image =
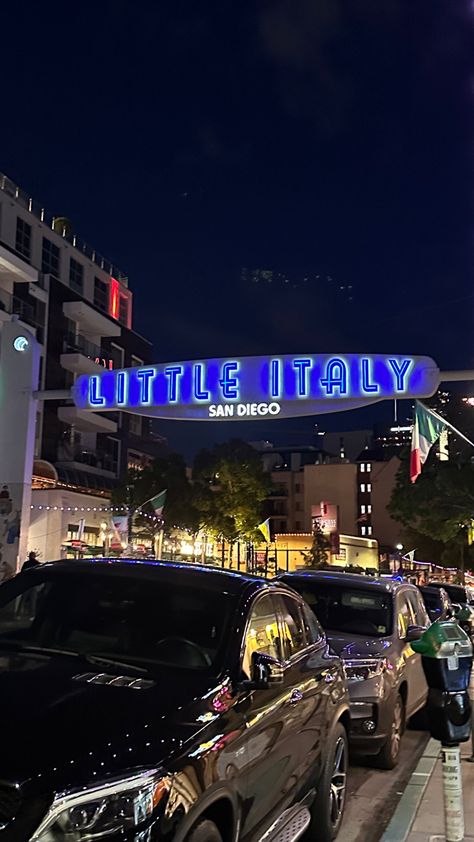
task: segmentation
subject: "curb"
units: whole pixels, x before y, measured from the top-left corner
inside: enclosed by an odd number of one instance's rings
[[[421,757],[415,770],[411,776],[401,799],[380,842],[405,842],[412,826],[422,799],[436,763],[440,756],[440,745],[437,741],[430,739]]]

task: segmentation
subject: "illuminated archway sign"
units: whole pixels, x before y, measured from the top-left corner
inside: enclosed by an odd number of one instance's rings
[[[133,413],[176,420],[240,420],[305,416],[351,409],[386,399],[419,398],[433,396],[440,382],[440,372],[432,358],[403,355],[308,354],[283,356],[230,358],[160,364],[79,376],[73,389],[73,399],[78,408],[94,411],[122,410]]]

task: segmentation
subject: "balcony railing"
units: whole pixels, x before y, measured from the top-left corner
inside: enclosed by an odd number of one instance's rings
[[[94,361],[101,358],[101,351],[100,347],[91,342],[81,335],[75,336],[76,335],[67,334],[64,340],[63,347],[63,353],[80,353]]]
[[[61,447],[58,452],[58,461],[65,465],[73,462],[86,466],[110,472],[117,475],[118,469],[118,465],[117,460],[112,457],[109,453],[99,450],[90,451],[82,448],[77,448]]]
[[[4,174],[0,173],[0,189],[13,198],[24,208],[70,243],[89,259],[107,273],[121,282],[124,286],[128,286],[128,279],[126,275],[89,245],[76,234],[70,231],[67,225],[58,226],[59,218],[49,215],[44,208]]]
[[[17,315],[20,319],[38,330],[41,334],[38,334],[38,340],[42,343],[42,332],[44,329],[44,324],[39,318],[34,306],[20,298],[9,293],[0,288],[0,311],[6,312],[10,315]]]
[[[115,349],[104,349],[86,339],[83,335],[67,334],[64,340],[63,347],[63,353],[80,353],[94,361],[98,360],[98,365],[102,365],[106,368],[110,368],[109,364],[111,361],[113,369],[122,368],[122,357],[119,351]]]

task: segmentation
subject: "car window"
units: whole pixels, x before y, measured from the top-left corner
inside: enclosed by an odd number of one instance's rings
[[[427,614],[426,608],[419,592],[412,591],[407,594],[407,598],[412,610],[414,617],[414,624],[421,626],[425,626],[429,625],[429,618]]]
[[[302,608],[304,625],[305,625],[306,636],[309,643],[314,643],[318,642],[323,638],[324,634],[320,625],[312,609],[305,603],[303,603]]]
[[[98,655],[114,657],[151,668],[161,665],[183,669],[208,669],[221,661],[226,644],[226,630],[230,624],[234,609],[230,597],[212,590],[163,581],[160,576],[151,577],[114,574],[50,571],[44,570],[32,576],[16,577],[0,589],[0,647],[38,646],[42,648],[62,649],[79,656]]]
[[[286,657],[290,658],[306,647],[306,638],[303,617],[299,601],[290,595],[280,595],[282,607],[282,635]]]
[[[333,631],[371,636],[386,636],[392,633],[393,602],[391,594],[382,590],[370,588],[352,587],[344,582],[330,583],[312,580],[308,578],[289,577],[288,583],[301,594],[304,600],[314,612],[325,631]]]
[[[416,618],[413,606],[410,602],[406,593],[398,594],[397,605],[397,612],[398,632],[400,639],[405,639],[408,626],[416,624]]]
[[[242,670],[247,677],[251,678],[252,653],[257,652],[272,656],[278,660],[282,660],[282,651],[278,618],[275,601],[272,595],[268,594],[257,599],[251,610],[245,634],[244,649],[242,664]]]

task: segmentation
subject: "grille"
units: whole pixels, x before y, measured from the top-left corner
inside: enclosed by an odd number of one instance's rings
[[[0,784],[0,824],[6,824],[14,819],[18,814],[20,810],[22,802],[22,798],[20,790],[13,786],[2,784]]]

